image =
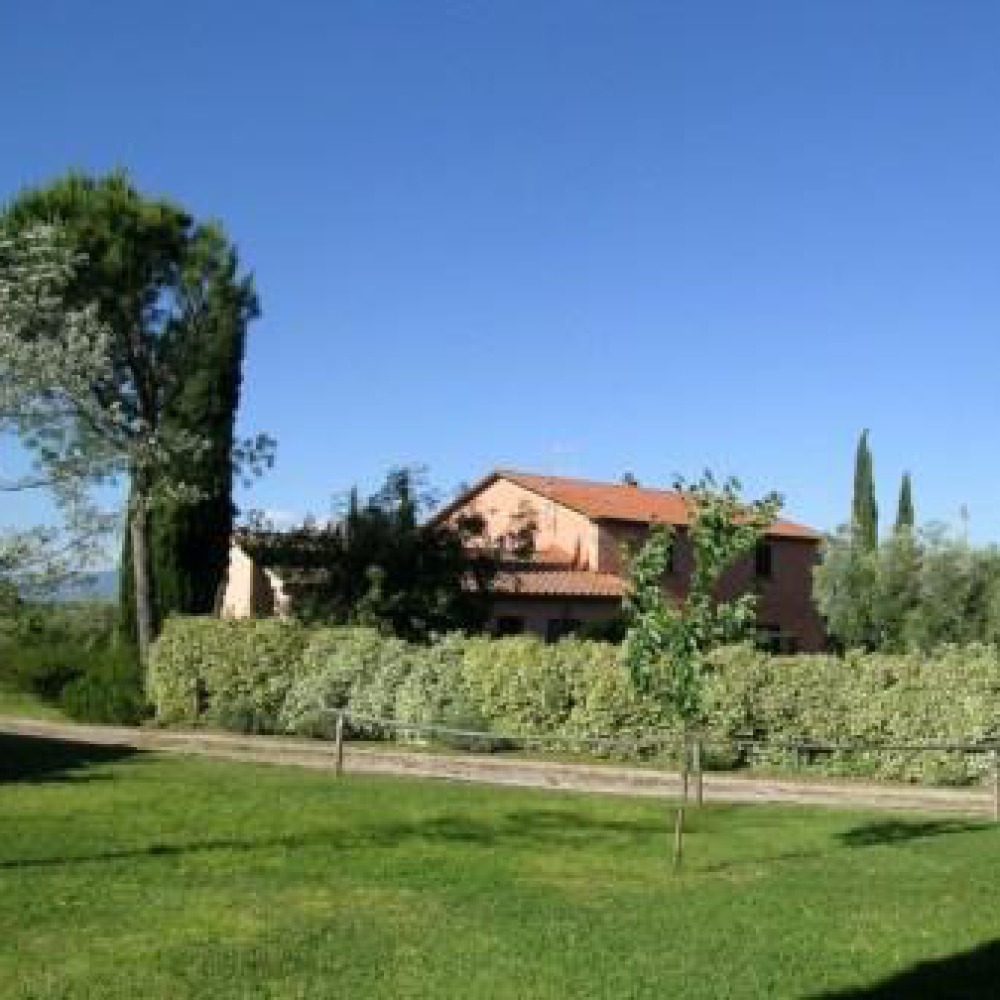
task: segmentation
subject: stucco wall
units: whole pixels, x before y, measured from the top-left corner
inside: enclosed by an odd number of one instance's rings
[[[452,521],[461,514],[474,513],[483,517],[490,537],[496,538],[509,532],[512,526],[511,519],[524,505],[532,511],[537,525],[535,544],[537,551],[556,546],[571,556],[579,554],[579,568],[596,570],[598,558],[598,530],[596,525],[587,517],[540,496],[508,480],[500,479],[486,488],[452,516]]]
[[[742,560],[724,575],[719,591],[720,598],[728,599],[753,589],[761,594],[758,619],[762,627],[771,627],[796,637],[800,648],[805,651],[818,651],[824,648],[825,638],[822,622],[812,599],[812,573],[818,553],[818,543],[808,540],[771,537],[768,541],[772,548],[772,572],[770,578],[757,578],[753,556]],[[648,525],[619,522],[602,522],[599,529],[599,568],[604,572],[624,573],[621,551],[623,545],[638,546],[648,535]],[[664,581],[665,588],[679,597],[685,594],[694,556],[683,528],[677,535],[673,571]]]
[[[276,615],[283,617],[289,613],[289,600],[279,577],[271,571],[263,569],[255,563],[239,545],[230,545],[227,573],[219,613],[222,618],[240,619]]]

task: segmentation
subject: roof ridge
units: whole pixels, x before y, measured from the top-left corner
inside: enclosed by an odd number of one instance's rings
[[[660,486],[650,486],[593,479],[584,477],[534,472],[528,472],[507,468],[494,468],[492,475],[511,478],[516,477],[535,480],[553,480],[564,483],[570,483],[598,487],[603,489],[616,488],[634,491],[634,490],[672,495],[683,495],[683,491],[673,488],[668,488]]]

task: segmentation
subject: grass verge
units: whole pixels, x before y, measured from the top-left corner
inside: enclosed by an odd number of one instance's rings
[[[712,807],[690,812],[686,867],[677,876],[669,870],[669,814],[664,802],[353,776],[342,778],[290,768],[172,757],[48,740],[0,737],[3,806],[0,835],[0,996],[7,998],[289,998],[336,995],[431,997],[680,997],[701,998],[994,996],[1000,961],[1000,920],[995,907],[994,877],[1000,857],[1000,831],[985,823],[927,817],[768,807]],[[957,992],[933,992],[944,982]]]

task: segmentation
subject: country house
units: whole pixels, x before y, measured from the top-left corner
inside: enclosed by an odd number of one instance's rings
[[[675,491],[497,469],[434,515],[432,523],[452,521],[472,513],[484,519],[488,536],[499,546],[528,515],[534,527],[534,551],[529,555],[511,553],[493,584],[492,625],[496,634],[538,633],[553,641],[588,624],[612,620],[620,614],[625,588],[623,550],[640,543],[654,524],[669,524],[677,529],[677,544],[665,587],[680,598],[684,595],[693,557],[685,535],[688,513],[683,497]],[[821,536],[813,529],[783,519],[774,523],[753,555],[730,569],[723,582],[722,597],[753,590],[760,594],[761,639],[774,651],[818,651],[826,643],[822,623],[812,599],[812,572]],[[246,617],[288,614],[291,605],[287,586],[280,572],[255,562],[237,538],[232,547],[227,581],[219,607],[223,617]]]

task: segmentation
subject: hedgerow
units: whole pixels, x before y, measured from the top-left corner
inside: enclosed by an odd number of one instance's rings
[[[310,633],[298,623],[273,619],[232,621],[204,618],[172,618],[167,622],[151,653],[146,687],[159,720],[166,723],[190,722],[202,719],[230,728],[266,731],[276,728],[290,691],[299,681],[303,670],[303,653]]]
[[[293,622],[178,619],[169,621],[152,654],[148,687],[159,719],[166,723],[205,721],[226,727],[317,735],[329,732],[333,711],[366,717],[511,733],[630,738],[659,733],[672,741],[680,727],[656,702],[635,693],[619,647],[570,637],[552,645],[528,636],[504,639],[451,635],[429,645],[411,644],[362,628],[306,628]],[[1000,657],[993,646],[944,647],[933,654],[874,654],[770,656],[746,646],[727,647],[712,655],[706,693],[705,737],[712,762],[771,768],[808,767],[825,772],[942,783],[972,781],[984,772],[989,756],[942,751],[912,751],[891,748],[906,743],[985,741],[1000,736]],[[791,752],[781,744],[804,740],[823,745],[876,742],[886,749]],[[753,737],[761,745],[742,755],[733,750],[735,739]]]

